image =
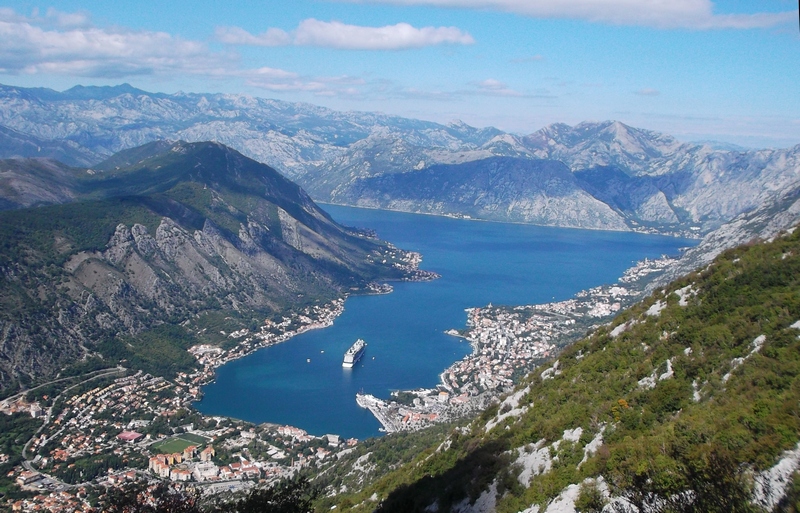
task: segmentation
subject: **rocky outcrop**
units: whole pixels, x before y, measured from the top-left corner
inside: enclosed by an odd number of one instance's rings
[[[706,266],[726,250],[757,241],[767,241],[788,230],[793,230],[800,222],[800,180],[752,211],[742,214],[705,236],[698,245],[686,251],[675,264],[667,268],[665,272],[648,287],[651,290],[664,285],[692,271]]]

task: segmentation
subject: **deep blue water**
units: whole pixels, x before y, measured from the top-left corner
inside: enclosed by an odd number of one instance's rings
[[[432,282],[395,283],[392,295],[349,297],[344,312],[330,328],[309,332],[218,368],[216,381],[204,388],[204,398],[195,405],[204,414],[229,416],[257,423],[270,422],[297,426],[315,435],[334,433],[349,437],[364,438],[379,435],[379,424],[369,412],[356,406],[355,395],[360,390],[386,399],[392,390],[436,386],[440,372],[470,352],[470,346],[462,340],[442,333],[449,328],[463,329],[466,319],[465,308],[489,304],[528,304],[568,299],[580,290],[615,281],[635,260],[678,254],[678,248],[694,244],[688,240],[628,233],[592,231],[470,221],[384,211],[327,206],[323,207],[341,224],[370,228],[400,248],[422,252],[422,268],[438,272],[443,278]],[[340,367],[343,353],[359,337],[368,343],[365,356],[353,370]]]

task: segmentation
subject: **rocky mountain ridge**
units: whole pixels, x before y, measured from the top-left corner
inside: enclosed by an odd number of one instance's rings
[[[705,234],[736,216],[757,207],[771,195],[800,180],[799,148],[739,151],[707,144],[683,143],[665,134],[634,128],[616,121],[579,123],[576,127],[556,123],[524,137],[491,128],[477,129],[458,121],[445,125],[376,113],[338,112],[316,106],[228,94],[153,94],[124,85],[98,88],[77,87],[63,92],[0,86],[0,156],[52,157],[74,166],[95,163],[118,151],[156,140],[216,140],[269,165],[297,181],[317,200],[351,205],[364,204],[386,208],[542,224],[618,230],[622,229],[693,236]],[[520,174],[523,169],[536,173],[529,161],[552,160],[561,162],[578,177],[579,190],[567,203],[538,187],[526,196],[511,189],[505,196],[474,185],[463,195],[446,177],[460,175],[462,164],[467,175],[476,167],[491,167],[495,156],[519,159],[518,165],[503,167],[511,173],[503,179],[509,185],[542,178]],[[600,208],[613,211],[597,217],[592,214]],[[397,174],[403,178],[380,178]],[[437,170],[443,177],[431,177]],[[555,206],[571,208],[569,213]]]
[[[42,160],[17,160],[0,162],[0,176],[35,176],[26,182],[18,179],[0,194],[14,208],[0,213],[0,387],[51,376],[81,359],[95,356],[116,365],[115,357],[136,351],[149,338],[159,338],[158,351],[173,351],[162,363],[185,361],[184,345],[204,341],[223,344],[227,338],[219,332],[258,328],[266,320],[306,306],[321,305],[350,293],[368,292],[373,281],[410,278],[414,272],[407,253],[362,233],[339,226],[297,186],[273,170],[217,143],[156,143],[124,152],[91,170],[71,168]],[[159,326],[173,326],[181,335],[159,336]],[[39,191],[39,183],[51,183],[52,194]],[[196,329],[187,332],[183,327],[189,320]]]
[[[312,194],[327,201],[352,205],[363,204],[416,212],[429,212],[497,219],[497,215],[478,214],[474,197],[493,195],[495,213],[508,211],[503,220],[572,227],[634,230],[697,236],[710,231],[736,216],[755,208],[772,195],[800,181],[800,145],[789,149],[740,152],[714,149],[706,145],[680,143],[666,135],[630,127],[618,122],[581,123],[577,126],[553,125],[524,138],[502,133],[480,147],[456,151],[415,147],[402,140],[373,137],[352,146],[347,153],[298,178]],[[467,177],[480,161],[488,168],[497,156],[511,157],[517,165],[507,165],[506,182],[524,189],[526,180],[535,180],[536,167],[529,163],[549,160],[562,162],[577,178],[584,199],[572,206],[573,211],[554,212],[551,216],[526,218],[507,207],[521,200],[538,205],[536,209],[546,209],[549,202],[559,200],[558,194],[526,194],[513,188],[504,197],[473,183],[469,194],[459,194],[451,180],[455,176]],[[613,211],[598,227],[597,218],[580,216],[580,210],[591,212],[598,201]],[[438,188],[431,189],[431,173],[440,172]],[[571,214],[578,214],[578,225]],[[519,172],[529,170],[523,177]]]

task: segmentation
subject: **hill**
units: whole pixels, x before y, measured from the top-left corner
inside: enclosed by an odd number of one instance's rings
[[[259,331],[267,318],[279,321],[288,313],[321,306],[348,294],[375,291],[374,281],[409,279],[416,273],[408,254],[358,231],[338,225],[297,186],[272,169],[218,143],[155,143],[125,152],[92,169],[76,169],[41,160],[19,160],[0,162],[0,177],[14,176],[0,192],[9,207],[25,207],[0,212],[0,384],[5,389],[50,377],[76,364],[109,366],[125,360],[155,374],[170,375],[194,366],[194,359],[184,349],[200,342],[235,344],[226,334],[239,330]]]
[[[614,511],[794,511],[797,492],[791,475],[800,464],[800,421],[797,412],[800,387],[800,232],[792,228],[771,241],[729,249],[704,268],[656,290],[651,297],[621,314],[611,323],[565,349],[555,361],[525,377],[515,391],[466,426],[450,428],[449,433],[391,436],[374,445],[361,447],[325,473],[333,489],[346,492],[320,502],[320,510],[334,506],[353,511],[448,511],[471,512],[598,511],[606,505]],[[401,455],[402,465],[386,468],[387,454]],[[376,477],[364,469],[383,469]]]

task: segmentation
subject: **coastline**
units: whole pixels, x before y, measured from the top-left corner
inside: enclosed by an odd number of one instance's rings
[[[228,351],[211,344],[199,344],[188,349],[203,367],[200,379],[194,374],[188,376],[192,379],[191,384],[199,389],[194,401],[203,398],[199,388],[214,382],[216,369],[227,363],[247,356],[261,349],[285,342],[296,336],[312,330],[323,329],[332,326],[336,318],[343,313],[346,300],[354,295],[383,295],[393,293],[393,288],[390,282],[425,282],[441,278],[437,273],[419,269],[423,256],[418,252],[399,249],[388,243],[389,248],[402,254],[401,260],[403,264],[393,264],[404,273],[401,277],[366,283],[363,289],[355,293],[345,292],[341,296],[324,305],[309,306],[298,312],[292,312],[289,317],[284,316],[281,322],[277,323],[267,320],[261,325],[259,332],[252,334],[246,328],[227,335],[236,338],[246,337]]]
[[[245,357],[261,349],[285,342],[298,335],[312,330],[325,328],[331,326],[336,318],[343,313],[345,302],[349,295],[338,298],[323,306],[308,307],[300,313],[295,313],[290,317],[284,317],[284,321],[278,324],[270,322],[263,324],[260,332],[250,336],[227,351],[209,344],[201,344],[191,347],[188,351],[194,355],[203,367],[201,372],[203,379],[199,381],[192,375],[194,385],[203,386],[213,383],[216,378],[214,371],[225,364]],[[300,324],[296,329],[281,329],[293,324]],[[277,329],[278,333],[271,332],[270,329]]]
[[[657,259],[644,259],[633,264],[611,285],[604,285],[577,292],[570,300],[530,305],[473,307],[467,309],[466,330],[448,329],[443,333],[469,341],[473,351],[439,373],[439,384],[432,389],[398,390],[391,395],[399,400],[383,400],[367,394],[357,394],[356,400],[359,406],[370,411],[387,433],[422,429],[433,424],[457,419],[482,409],[515,386],[520,373],[530,372],[543,362],[556,356],[560,350],[590,329],[609,322],[616,314],[640,299],[646,292],[645,283],[674,263],[676,258],[664,257]],[[407,400],[399,401],[400,396],[416,395],[411,406]]]
[[[385,211],[408,214],[421,215],[468,221],[474,221],[490,223],[510,224],[532,226],[537,226],[547,228],[578,230],[601,231],[625,233],[636,233],[646,235],[650,235],[697,240],[701,240],[704,235],[699,235],[688,229],[686,233],[678,233],[651,231],[640,227],[639,229],[629,227],[627,230],[618,230],[599,228],[545,224],[539,224],[520,221],[487,219],[474,217],[464,214],[455,214],[401,210],[395,208],[337,203],[319,201],[315,200],[318,205],[329,205],[334,206],[379,211]]]
[[[367,408],[387,432],[418,429],[435,422],[440,422],[464,416],[513,388],[521,375],[531,371],[547,359],[557,354],[559,349],[593,327],[606,322],[643,292],[635,283],[676,259],[665,258],[639,261],[624,271],[615,283],[577,292],[570,300],[536,305],[471,307],[467,309],[466,329],[447,329],[444,333],[470,342],[471,352],[438,372],[437,384],[432,388],[413,391],[396,391],[413,394],[412,401],[407,394],[401,401],[374,399]],[[197,355],[204,367],[205,380],[198,385],[213,383],[215,368],[260,349],[281,343],[309,330],[329,327],[343,311],[345,300],[353,294],[346,293],[343,297],[329,303],[296,313],[279,324],[265,325],[261,332],[249,336],[234,348],[224,353],[218,348],[206,358]],[[419,270],[422,254],[403,251],[405,277],[390,281],[425,281],[438,277],[435,273]],[[359,295],[388,294],[393,288],[387,283],[373,283],[359,291]],[[364,403],[356,398],[357,405],[364,407]]]

